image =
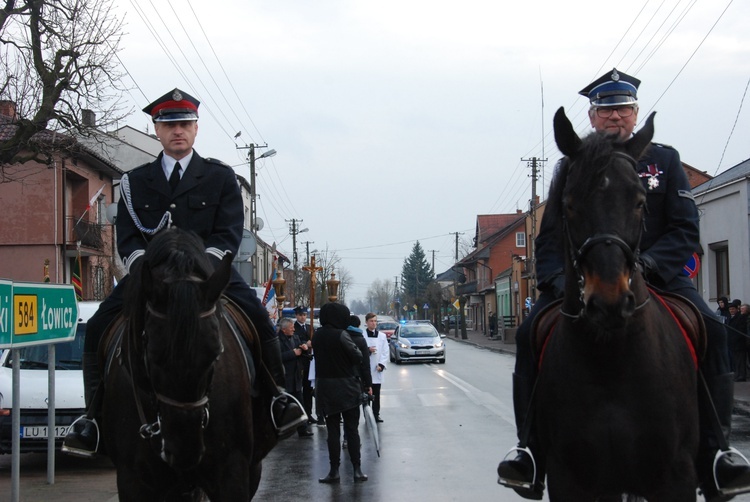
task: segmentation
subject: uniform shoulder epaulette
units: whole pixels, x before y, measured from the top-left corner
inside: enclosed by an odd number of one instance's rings
[[[221,167],[230,168],[231,166],[218,159],[209,157],[204,158],[205,162],[221,166]]]
[[[659,147],[673,150],[675,149],[673,146],[661,143],[652,142],[652,145]]]

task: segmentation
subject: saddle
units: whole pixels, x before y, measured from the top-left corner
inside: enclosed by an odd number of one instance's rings
[[[650,286],[648,288],[652,298],[664,306],[681,330],[689,349],[695,365],[696,370],[705,353],[707,340],[705,325],[700,312],[691,301],[681,296],[673,293],[658,291]],[[560,309],[563,299],[558,299],[546,306],[535,318],[532,325],[532,350],[539,368],[542,363],[546,345],[562,315]]]

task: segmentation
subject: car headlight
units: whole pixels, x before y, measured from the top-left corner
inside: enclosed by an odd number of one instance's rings
[[[444,342],[441,340],[437,342],[434,345],[435,348],[438,349],[442,347],[443,347]]]
[[[397,343],[398,347],[405,349],[409,348],[409,345],[403,342],[399,342]]]

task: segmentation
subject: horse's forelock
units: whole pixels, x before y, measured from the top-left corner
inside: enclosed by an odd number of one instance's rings
[[[609,164],[617,146],[612,137],[599,133],[591,133],[583,139],[580,150],[574,159],[570,159],[566,192],[570,196],[584,195],[593,193],[595,189],[601,182],[602,173]]]

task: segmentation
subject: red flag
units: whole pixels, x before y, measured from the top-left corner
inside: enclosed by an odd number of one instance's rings
[[[75,260],[72,275],[71,281],[74,287],[76,298],[78,301],[82,301],[83,292],[82,288],[81,271],[81,264],[80,255],[78,255]]]

